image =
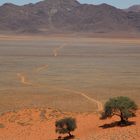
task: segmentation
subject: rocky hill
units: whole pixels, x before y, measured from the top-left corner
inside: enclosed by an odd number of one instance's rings
[[[38,33],[61,32],[76,32],[96,33],[119,32],[139,32],[140,30],[140,13],[138,12],[129,12],[119,9],[116,8],[106,4],[96,5],[84,4],[80,4],[78,1],[74,0],[44,0],[46,1],[42,1],[35,4],[28,4],[23,6],[19,6],[12,4],[5,4],[0,7],[0,32],[4,32],[27,33]]]
[[[134,5],[132,6],[125,10],[127,11],[136,12],[140,12],[140,5]]]

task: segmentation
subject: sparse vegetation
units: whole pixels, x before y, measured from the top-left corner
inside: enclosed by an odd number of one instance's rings
[[[135,115],[136,111],[138,108],[135,102],[129,98],[128,97],[124,97],[120,96],[122,97],[117,97],[109,99],[109,101],[107,101],[104,108],[104,112],[102,113],[102,117],[100,118],[105,119],[109,117],[115,116],[115,115],[120,117],[121,120],[120,120],[119,124],[126,124],[128,122],[128,118],[136,116]]]
[[[70,138],[71,136],[72,138],[72,136],[71,132],[75,130],[77,128],[76,124],[76,120],[73,118],[66,118],[56,121],[55,125],[56,127],[56,133],[63,134],[64,134],[68,133]]]

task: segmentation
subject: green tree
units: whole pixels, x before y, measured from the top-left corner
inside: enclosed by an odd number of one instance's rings
[[[72,136],[71,133],[73,131],[77,128],[76,124],[76,120],[73,118],[65,118],[60,120],[59,120],[55,122],[56,129],[56,133],[63,134],[68,133],[70,137]]]
[[[109,101],[107,101],[104,107],[104,112],[102,114],[102,119],[107,119],[105,118],[111,117],[115,115],[120,117],[120,124],[126,124],[126,123],[128,120],[128,118],[136,116],[135,115],[136,111],[138,108],[135,102],[129,98],[128,97],[124,97],[120,96],[121,97],[117,97],[109,99]]]

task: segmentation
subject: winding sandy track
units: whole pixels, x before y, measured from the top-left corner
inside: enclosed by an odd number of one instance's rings
[[[87,94],[79,91],[68,89],[61,88],[59,89],[63,90],[75,93],[80,95],[81,96],[82,96],[91,102],[95,103],[96,105],[97,103],[98,112],[104,111],[103,110],[103,106],[101,102],[95,99],[90,97],[87,95],[85,95]]]
[[[28,78],[22,73],[17,73],[17,75],[20,79],[20,82],[23,84],[33,86],[40,86],[32,83],[33,82],[28,81]],[[49,65],[44,65],[40,67],[35,70],[36,73],[38,73],[43,70],[49,67],[47,66]]]
[[[40,72],[43,70],[48,68],[48,65],[44,65],[40,67],[35,70],[35,72],[39,73]]]
[[[89,101],[94,103],[97,104],[98,112],[101,112],[103,110],[103,106],[101,102],[97,100],[90,97],[84,93],[79,91],[69,89],[54,87],[56,86],[48,86],[50,87],[54,89],[54,88],[57,89],[65,91],[72,92],[84,97],[85,99],[89,100]],[[20,73],[19,73],[16,75],[20,78],[20,82],[23,84],[32,86],[41,87],[48,87],[46,85],[42,85],[34,84],[28,81],[25,75],[24,75]]]
[[[21,83],[27,85],[34,85],[32,83],[28,81],[26,76],[25,75],[21,73],[17,73],[17,75],[20,79]]]
[[[99,112],[103,111],[103,106],[101,102],[92,98],[88,96],[84,93],[81,93],[82,96],[86,98],[90,101],[95,102],[97,104],[98,110]]]
[[[53,52],[54,57],[57,57],[60,50],[61,49],[65,47],[67,45],[65,44],[62,45],[54,49]]]
[[[49,87],[62,90],[65,91],[72,92],[84,97],[85,99],[89,100],[89,101],[94,103],[97,104],[98,111],[101,112],[103,110],[103,106],[101,102],[97,100],[92,98],[85,94],[85,93],[74,90],[62,88],[60,88],[53,86],[49,86]],[[34,86],[39,87],[46,87],[46,85],[42,85],[34,84],[31,82],[29,82],[27,78],[24,74],[18,73],[17,75],[20,79],[20,81],[22,84]],[[60,46],[59,47],[54,49],[53,51],[54,57],[57,57],[60,49],[61,49],[65,46],[67,45],[65,44],[64,44]],[[36,73],[38,73],[47,68],[48,68],[48,65],[44,65],[40,67],[35,70]]]

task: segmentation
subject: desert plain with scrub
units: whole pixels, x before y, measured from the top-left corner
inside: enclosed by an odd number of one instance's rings
[[[99,120],[99,114],[103,109],[103,105],[110,97],[121,96],[127,96],[134,100],[139,106],[140,104],[140,56],[140,42],[139,38],[111,38],[107,37],[102,38],[88,37],[83,36],[79,37],[65,36],[3,36],[1,34],[0,39],[0,112],[1,113],[0,120],[0,140],[55,140],[59,135],[55,133],[55,121],[66,116],[71,116],[76,118],[77,122],[77,129],[74,133],[75,139],[86,140],[134,140],[140,140],[140,121],[139,117],[140,113],[138,110],[137,117],[131,119],[136,124],[126,127],[113,127],[113,125],[104,125],[108,128],[103,127],[104,124],[110,124],[119,118],[114,118],[106,120]]]

